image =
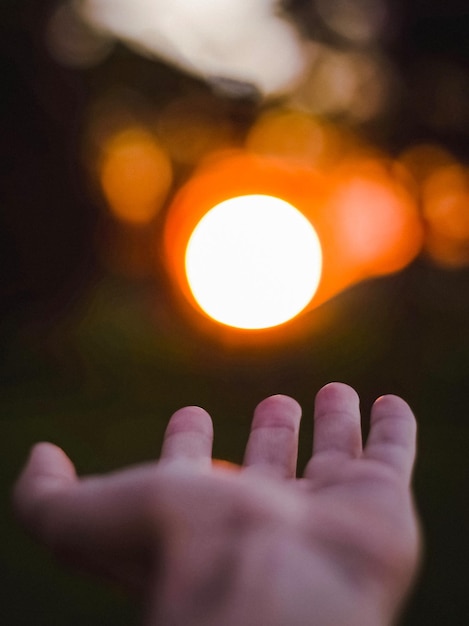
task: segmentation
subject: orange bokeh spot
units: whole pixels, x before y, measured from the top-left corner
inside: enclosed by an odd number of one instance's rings
[[[280,110],[276,109],[262,114],[252,127],[246,139],[246,147],[250,150],[259,154],[282,157],[303,162],[310,165],[319,165],[328,164],[338,157],[339,152],[343,149],[343,139],[335,129],[305,113],[291,110]]]
[[[403,269],[418,253],[422,244],[422,227],[414,197],[390,170],[390,166],[383,160],[362,158],[352,161],[338,169],[335,174],[330,203],[330,210],[336,225],[336,239],[344,249],[344,254],[350,256],[357,268],[370,276],[390,273]]]
[[[449,266],[469,265],[469,172],[460,165],[455,164],[437,169],[427,179],[422,188],[422,200],[424,216],[428,227],[427,250],[435,260]]]
[[[140,127],[132,127],[119,132],[108,139],[104,146],[99,172],[102,189],[111,211],[115,217],[126,222],[138,225],[145,224],[151,221],[159,211],[166,199],[172,183],[172,166],[167,154],[150,133]]]

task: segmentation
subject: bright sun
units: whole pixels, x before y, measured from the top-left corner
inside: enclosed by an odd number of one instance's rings
[[[290,204],[280,199],[265,195],[247,195],[226,200],[213,208],[198,223],[189,240],[186,251],[185,262],[187,278],[194,297],[202,309],[212,318],[228,326],[246,329],[257,329],[273,327],[292,319],[305,308],[315,294],[321,276],[322,252],[318,237],[313,227],[303,214]]]

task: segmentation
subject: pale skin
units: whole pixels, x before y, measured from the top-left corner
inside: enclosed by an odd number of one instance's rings
[[[36,444],[15,487],[13,505],[22,524],[63,560],[83,569],[98,573],[139,592],[145,604],[144,626],[387,626],[394,624],[412,585],[418,567],[420,539],[410,486],[415,453],[416,423],[410,407],[399,397],[390,395],[379,398],[372,407],[370,435],[363,446],[358,395],[352,388],[338,382],[323,386],[315,400],[313,453],[302,478],[295,478],[301,408],[291,397],[276,395],[263,400],[256,408],[242,468],[211,460],[213,430],[210,416],[200,407],[187,407],[175,412],[167,426],[160,461],[99,476],[78,478],[72,463],[61,449],[49,443]]]

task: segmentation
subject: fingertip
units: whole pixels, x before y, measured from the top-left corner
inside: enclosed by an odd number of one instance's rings
[[[316,394],[316,404],[324,402],[328,404],[332,402],[335,404],[338,402],[351,402],[358,405],[360,401],[359,396],[355,389],[349,385],[341,382],[330,382],[322,387]]]
[[[62,449],[54,444],[47,442],[40,442],[33,445],[30,451],[26,462],[17,480],[13,487],[12,498],[13,509],[18,518],[27,525],[33,524],[37,505],[46,494],[59,490],[76,481],[76,473],[74,465]]]
[[[203,408],[197,405],[189,405],[181,408],[177,410],[173,413],[172,417],[182,414],[189,414],[197,416],[202,416],[200,417],[211,419],[210,414]]]
[[[403,410],[407,412],[414,414],[409,404],[401,397],[397,395],[393,394],[383,394],[375,400],[374,405],[380,408],[386,408],[388,407],[393,410],[398,409]]]
[[[376,399],[376,400],[373,404],[371,412],[371,420],[372,424],[384,418],[391,418],[406,422],[411,430],[415,433],[417,426],[417,421],[414,413],[411,407],[404,399],[397,395],[391,394],[385,394]]]
[[[165,431],[160,461],[187,461],[196,462],[205,466],[210,461],[214,434],[212,420],[209,414],[199,406],[186,406],[176,411],[170,419]]]
[[[268,417],[270,423],[272,422],[272,418],[277,414],[286,415],[291,418],[298,421],[301,419],[302,413],[301,405],[293,398],[287,395],[281,394],[275,394],[263,399],[256,407],[254,414],[253,425],[255,428],[258,424],[256,423],[265,418],[263,417]]]
[[[204,408],[197,406],[186,406],[173,413],[168,423],[165,436],[168,437],[189,431],[205,435],[209,437],[213,437],[213,423],[210,415]]]
[[[51,478],[55,477],[63,481],[75,480],[76,476],[76,471],[74,465],[61,447],[49,442],[39,442],[32,446],[25,469],[26,469],[38,478],[42,478],[46,477]]]
[[[258,470],[270,473],[282,478],[293,478],[296,473],[296,468],[298,448],[298,439],[302,409],[298,402],[289,396],[281,394],[276,394],[263,399],[255,409],[248,441],[244,458],[244,467],[249,468],[254,467]]]
[[[408,403],[400,397],[392,394],[388,394],[378,398],[372,406],[371,415],[371,427],[365,451],[365,457],[379,461],[392,468],[408,483],[411,477],[416,453],[416,439],[417,425],[415,417]]]
[[[314,409],[313,464],[318,455],[340,456],[348,458],[356,458],[362,453],[362,443],[360,405],[359,397],[355,389],[345,383],[333,382],[323,386],[316,395]]]

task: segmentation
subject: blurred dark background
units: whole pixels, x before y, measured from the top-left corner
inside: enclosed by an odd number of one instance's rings
[[[238,145],[264,105],[247,91],[230,98],[215,93],[208,85],[168,65],[137,55],[119,43],[99,64],[74,68],[55,59],[45,36],[54,4],[29,0],[0,0],[0,386],[2,512],[1,531],[2,623],[14,626],[138,624],[138,608],[120,593],[62,569],[14,525],[9,506],[9,490],[33,442],[48,439],[63,447],[84,474],[103,471],[157,457],[167,417],[183,404],[200,404],[212,414],[215,425],[215,456],[240,462],[253,408],[268,393],[288,393],[299,400],[304,410],[300,465],[305,465],[311,441],[311,417],[315,391],[328,381],[340,380],[355,386],[361,396],[365,420],[373,399],[385,392],[401,394],[409,401],[419,418],[419,457],[415,479],[416,496],[425,534],[425,558],[420,579],[402,619],[402,625],[463,625],[469,620],[467,449],[469,445],[469,237],[458,243],[458,254],[449,261],[428,247],[406,269],[394,275],[361,283],[307,314],[306,329],[292,340],[239,344],[188,321],[188,312],[181,313],[156,249],[164,217],[157,217],[148,229],[127,228],[114,221],[94,183],[89,165],[91,112],[102,106],[110,126],[114,108],[143,117],[192,91],[211,102],[230,122],[232,144]],[[351,127],[393,157],[424,141],[450,153],[463,169],[469,162],[469,8],[464,0],[424,1],[393,2],[393,27],[383,33],[380,53],[386,55],[400,88],[391,108],[366,120],[349,119],[346,113],[334,121]],[[310,3],[297,1],[286,4],[307,31],[316,34]],[[170,196],[190,174],[191,164],[175,165]],[[318,27],[318,39],[328,36]],[[469,216],[469,193],[464,208]]]

